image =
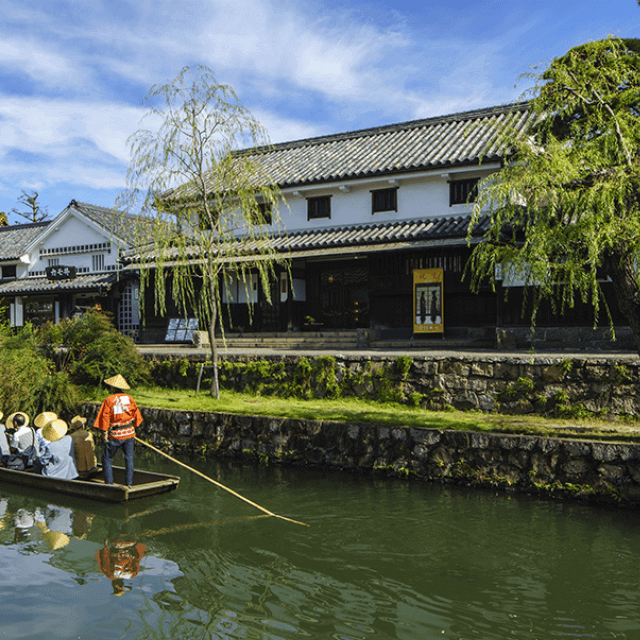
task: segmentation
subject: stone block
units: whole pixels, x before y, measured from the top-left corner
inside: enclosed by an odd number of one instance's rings
[[[548,382],[554,382],[558,383],[563,381],[565,377],[565,370],[559,366],[554,364],[554,365],[543,367],[543,378]]]
[[[618,484],[623,480],[624,475],[622,470],[619,466],[603,464],[598,469],[598,473],[602,479],[606,481],[611,483]]]
[[[491,362],[472,362],[470,366],[470,375],[489,378],[491,378],[494,376],[494,364]]]
[[[562,468],[566,479],[568,481],[576,482],[584,479],[589,469],[589,468],[585,461],[581,459],[570,461],[564,464]]]

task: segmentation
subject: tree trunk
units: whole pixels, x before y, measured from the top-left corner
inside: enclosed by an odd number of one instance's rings
[[[212,284],[210,289],[211,303],[211,318],[208,330],[209,334],[213,371],[212,381],[210,391],[210,395],[219,400],[220,398],[218,370],[218,352],[215,334],[215,330],[217,319],[217,310],[215,292]]]
[[[638,285],[637,272],[634,260],[631,256],[625,256],[621,253],[616,252],[608,255],[604,261],[604,267],[606,272],[611,278],[620,311],[628,321],[631,329],[636,349],[640,355],[640,289]]]

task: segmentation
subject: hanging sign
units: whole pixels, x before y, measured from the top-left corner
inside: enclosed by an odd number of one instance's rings
[[[72,279],[76,278],[76,266],[68,266],[58,265],[56,266],[49,266],[45,268],[46,277],[50,280],[59,280]]]
[[[413,328],[414,333],[443,333],[444,329],[443,320],[443,269],[439,268],[432,269],[418,269],[413,271],[413,283],[414,287],[413,304],[413,311],[414,315]]]

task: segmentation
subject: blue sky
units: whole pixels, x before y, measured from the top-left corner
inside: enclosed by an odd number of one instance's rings
[[[614,34],[640,38],[640,8],[635,0],[384,0],[370,2],[342,0],[183,0],[179,2],[163,0],[72,0],[58,1],[0,0],[0,212],[15,207],[22,190],[38,190],[40,202],[55,216],[73,199],[111,208],[124,185],[129,161],[127,138],[141,126],[142,102],[152,84],[171,80],[185,65],[208,64],[219,81],[232,85],[275,143],[496,105],[516,100],[528,86],[524,79],[515,86],[519,75],[580,43]],[[25,222],[11,215],[11,223]]]

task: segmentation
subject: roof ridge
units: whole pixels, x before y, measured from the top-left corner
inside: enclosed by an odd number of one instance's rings
[[[447,123],[481,118],[516,111],[525,111],[529,106],[531,102],[516,102],[473,110],[401,122],[338,133],[330,134],[249,148],[233,151],[234,155],[249,155],[257,153],[268,153],[279,150],[297,148],[305,146],[313,146],[341,140],[345,140],[366,137],[390,132],[394,132]]]
[[[14,230],[29,228],[41,227],[49,225],[54,220],[46,220],[32,223],[23,223],[15,225],[0,226],[0,233],[3,232]]]

